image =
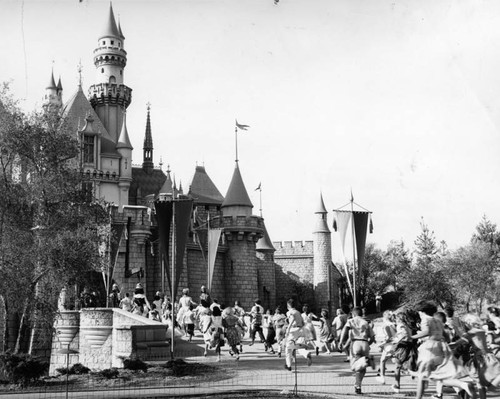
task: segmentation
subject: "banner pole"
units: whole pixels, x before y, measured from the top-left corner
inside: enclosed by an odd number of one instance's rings
[[[353,204],[353,200],[352,191],[351,193],[351,216],[352,238],[353,260],[353,292],[354,298],[353,298],[355,308],[357,305],[357,294],[356,275],[356,265],[355,244],[355,234],[354,217]]]
[[[175,253],[175,245],[176,247],[175,238],[175,197],[172,200],[172,257],[171,278],[171,282],[172,304],[172,320],[171,343],[171,359],[174,360],[174,342],[175,332],[174,334],[175,328],[175,296],[176,296],[174,291],[175,287],[175,269],[176,265],[175,258],[176,254]],[[173,195],[175,196],[175,192]]]

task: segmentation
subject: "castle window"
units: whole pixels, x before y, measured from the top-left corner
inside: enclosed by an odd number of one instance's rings
[[[102,41],[102,45],[105,45],[107,43],[104,41]]]
[[[120,75],[123,75],[123,70],[120,70]]]
[[[95,146],[95,140],[94,136],[89,136],[85,135],[83,141],[83,162],[85,163],[89,163],[93,164],[95,160],[95,156],[94,152]]]
[[[109,79],[109,83],[116,83],[116,79],[115,76],[111,75]]]
[[[118,42],[118,46],[121,47],[121,42]]]
[[[104,68],[101,68],[101,73],[104,73]]]
[[[114,41],[113,40],[110,41],[112,46],[113,44],[114,46]]]

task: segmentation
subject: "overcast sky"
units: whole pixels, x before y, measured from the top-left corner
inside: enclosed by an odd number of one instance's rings
[[[411,248],[420,228],[421,216],[440,240],[446,240],[451,248],[466,244],[483,214],[499,223],[500,129],[500,2],[496,0],[280,0],[277,6],[273,0],[114,0],[113,7],[123,29],[128,60],[124,75],[126,84],[133,89],[133,99],[127,115],[128,127],[134,149],[134,163],[141,164],[147,105],[150,101],[155,163],[161,158],[187,190],[197,163],[203,165],[224,196],[234,169],[234,119],[252,127],[239,135],[240,169],[257,215],[259,211],[258,183],[262,182],[263,213],[272,240],[310,240],[321,190],[328,212],[349,202],[351,188],[356,202],[372,211],[375,230],[367,239],[384,248],[391,239],[403,239]],[[109,2],[96,0],[70,1],[0,1],[1,81],[12,80],[13,92],[28,110],[40,105],[53,65],[56,78],[62,77],[65,102],[77,91],[77,63],[82,62],[84,92],[94,81],[95,69],[91,57],[107,17]]]

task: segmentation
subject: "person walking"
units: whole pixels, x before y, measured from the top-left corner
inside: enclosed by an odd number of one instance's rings
[[[240,320],[234,313],[234,309],[230,307],[225,309],[226,315],[222,320],[222,323],[225,329],[225,336],[227,340],[228,344],[230,348],[230,352],[229,352],[231,356],[236,355],[236,361],[238,361],[240,357],[240,352],[237,347],[241,345],[241,337],[240,330],[237,326],[241,324]]]
[[[273,321],[273,317],[270,310],[268,309],[263,317],[263,325],[266,330],[265,339],[265,351],[269,351],[271,354],[275,354],[274,350],[273,345],[276,341],[276,332],[275,327]]]
[[[127,291],[127,293],[125,293],[125,297],[121,299],[120,304],[119,302],[119,307],[123,310],[130,312],[132,309],[132,300],[130,299],[130,295]]]
[[[331,354],[331,343],[333,339],[331,323],[329,319],[329,315],[327,309],[322,309],[320,317],[320,330],[319,339],[320,343],[317,348],[317,355],[324,347],[327,353],[327,354]]]
[[[394,322],[394,315],[392,311],[386,310],[383,314],[382,333],[383,331],[383,340],[379,346],[381,352],[380,363],[379,370],[380,368],[380,376],[377,377],[377,380],[383,384],[385,384],[386,363],[388,359],[392,358],[394,351],[393,339],[396,334],[396,326]]]

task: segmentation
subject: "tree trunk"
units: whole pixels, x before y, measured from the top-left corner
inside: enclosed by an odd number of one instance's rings
[[[18,354],[21,350],[21,345],[22,339],[24,334],[23,334],[26,327],[26,323],[27,315],[29,304],[29,297],[25,299],[23,310],[23,312],[20,320],[19,327],[16,342],[14,350],[14,353]]]

